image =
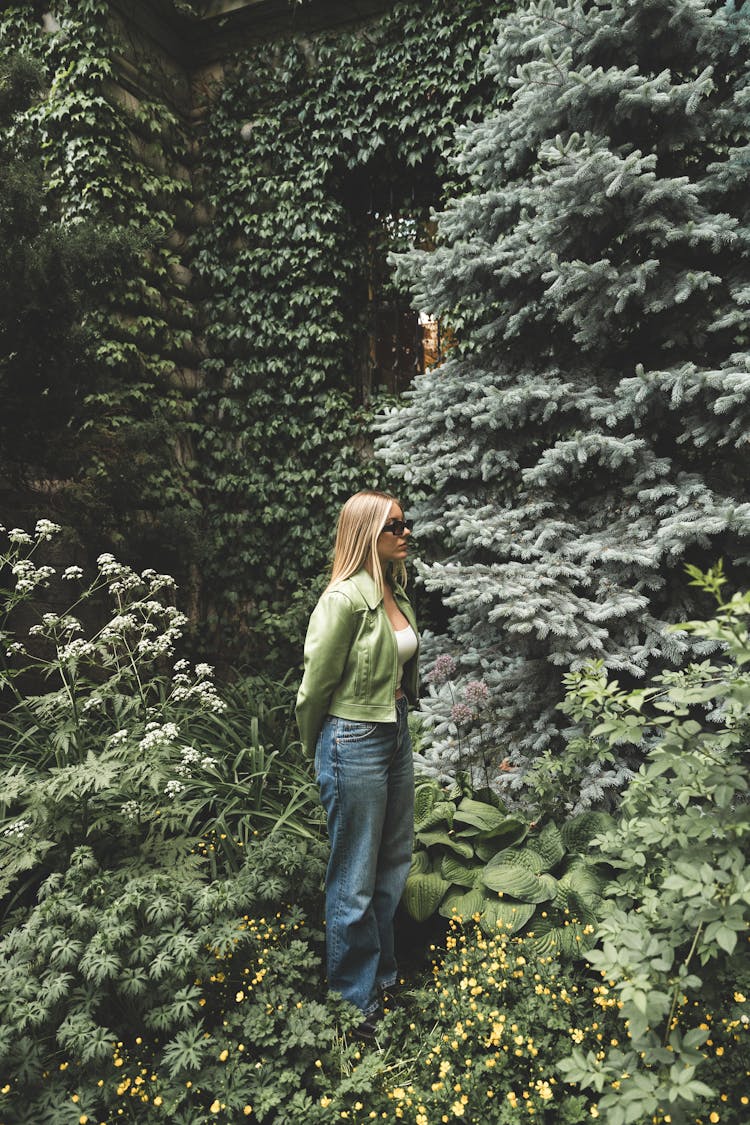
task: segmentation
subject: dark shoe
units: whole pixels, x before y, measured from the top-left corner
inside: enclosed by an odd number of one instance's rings
[[[358,1039],[366,1043],[375,1043],[377,1035],[381,1013],[377,1011],[365,1017],[357,1027],[352,1032],[354,1038]]]

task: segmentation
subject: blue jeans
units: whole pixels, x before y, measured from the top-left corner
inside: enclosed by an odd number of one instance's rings
[[[393,922],[409,869],[412,854],[414,789],[412,748],[407,723],[407,700],[398,699],[396,723],[362,722],[327,716],[316,745],[315,766],[322,802],[326,811],[331,850],[326,877],[326,951],[328,986],[368,1015],[378,1008],[378,989],[388,987],[396,981]]]

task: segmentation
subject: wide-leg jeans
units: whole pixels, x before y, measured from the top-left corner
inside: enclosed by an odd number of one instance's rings
[[[396,723],[372,723],[327,716],[316,745],[315,770],[326,815],[331,851],[326,877],[326,958],[329,989],[337,992],[369,1016],[378,1006],[378,990],[392,986],[397,976],[394,942],[394,916],[406,882],[412,854],[414,789],[413,758],[407,720],[408,701],[398,699]]]

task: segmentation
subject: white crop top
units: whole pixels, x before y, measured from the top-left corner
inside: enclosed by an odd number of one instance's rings
[[[409,624],[404,628],[398,630],[394,629],[394,635],[396,640],[398,657],[398,663],[397,690],[400,689],[403,676],[403,670],[404,666],[412,656],[416,653],[418,645],[417,635]]]

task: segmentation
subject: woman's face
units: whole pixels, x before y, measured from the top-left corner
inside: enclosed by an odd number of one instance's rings
[[[392,562],[402,562],[408,555],[408,538],[411,532],[405,527],[400,535],[387,530],[381,532],[377,541],[377,551],[380,562],[383,567]],[[403,521],[404,514],[399,504],[394,501],[391,505],[386,521],[386,526],[393,520]]]

